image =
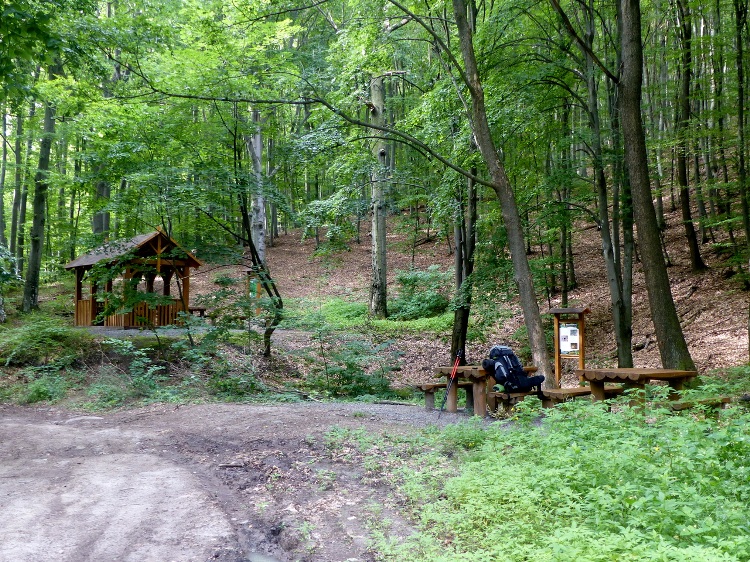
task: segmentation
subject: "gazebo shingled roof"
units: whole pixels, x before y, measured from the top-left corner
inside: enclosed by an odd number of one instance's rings
[[[137,254],[141,257],[152,257],[164,252],[158,252],[158,247],[153,249],[153,253],[148,252],[148,243],[154,241],[158,243],[159,238],[169,243],[162,247],[167,249],[180,248],[186,255],[189,267],[198,267],[203,264],[189,252],[185,250],[176,242],[159,229],[151,233],[138,235],[128,240],[120,240],[106,243],[100,247],[78,257],[64,266],[65,269],[87,268],[103,261],[112,262],[133,250],[138,249]]]

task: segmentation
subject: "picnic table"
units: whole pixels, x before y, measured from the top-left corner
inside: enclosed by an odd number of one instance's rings
[[[489,374],[485,371],[481,365],[465,365],[456,368],[456,380],[449,390],[446,400],[446,411],[454,413],[457,411],[457,389],[459,380],[463,379],[472,383],[472,393],[474,414],[484,418],[486,412],[487,398],[487,387]],[[446,382],[449,382],[453,370],[453,366],[445,366],[436,368],[435,375],[436,378],[446,378]]]
[[[585,368],[576,370],[576,375],[589,382],[592,396],[594,400],[605,400],[605,383],[624,383],[626,387],[632,387],[644,389],[645,385],[655,380],[667,382],[671,390],[670,399],[678,398],[676,391],[682,390],[686,382],[697,376],[696,371],[655,368]]]
[[[472,383],[471,396],[473,400],[469,400],[467,391],[467,409],[473,405],[474,415],[482,417],[486,415],[488,400],[488,394],[494,410],[496,394],[491,391],[496,379],[480,365],[464,365],[456,368],[456,380],[449,390],[446,400],[446,411],[454,413],[457,411],[457,389],[459,381],[468,381]],[[446,383],[449,382],[453,369],[450,365],[436,368],[435,378],[446,378]],[[524,370],[528,373],[534,372],[538,369],[533,366],[524,366]],[[530,393],[520,393],[524,395]]]

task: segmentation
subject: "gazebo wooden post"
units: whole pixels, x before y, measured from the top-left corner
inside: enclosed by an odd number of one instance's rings
[[[151,293],[155,292],[154,291],[154,285],[156,274],[151,272],[149,272],[144,274],[146,287],[146,292]]]
[[[85,274],[84,268],[77,268],[76,271],[75,296],[76,305],[83,297],[83,289],[82,291],[83,278]]]
[[[184,266],[178,267],[178,274],[180,277],[182,284],[182,306],[183,312],[189,312],[190,294],[190,267],[186,265]]]
[[[174,269],[162,267],[161,275],[163,282],[163,296],[171,296],[171,280],[174,274]]]
[[[75,284],[74,307],[74,322],[76,326],[84,325],[82,315],[82,306],[81,302],[83,299],[83,291],[82,287],[83,283],[83,278],[85,274],[85,268],[76,268],[75,272],[76,276]]]
[[[97,287],[96,282],[92,279],[90,282],[90,312],[89,325],[96,325],[95,323],[97,315],[96,297]]]

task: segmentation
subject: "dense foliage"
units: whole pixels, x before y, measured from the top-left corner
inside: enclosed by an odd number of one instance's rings
[[[464,86],[456,87],[456,75],[462,72],[448,5],[428,7],[387,1],[359,2],[332,0],[312,9],[282,1],[225,3],[173,0],[158,3],[108,2],[95,7],[81,2],[10,2],[0,32],[11,39],[24,34],[26,43],[3,41],[3,75],[4,155],[0,239],[19,259],[20,272],[30,239],[24,210],[31,205],[45,101],[55,108],[56,120],[50,166],[43,269],[48,278],[58,275],[60,265],[101,238],[126,237],[161,225],[187,245],[214,259],[226,254],[225,247],[249,236],[255,205],[264,206],[270,239],[283,228],[299,224],[331,251],[360,240],[373,170],[379,165],[371,153],[374,136],[386,140],[389,210],[401,212],[416,245],[426,237],[449,234],[466,203],[464,174],[486,174],[472,143]],[[549,291],[574,285],[575,273],[569,261],[571,224],[578,219],[603,223],[596,202],[601,186],[612,207],[610,227],[615,244],[627,237],[628,193],[622,175],[622,148],[614,89],[618,62],[615,5],[565,4],[559,13],[550,5],[517,1],[475,6],[476,46],[484,79],[488,116],[524,217],[528,245],[549,273],[536,280]],[[687,181],[694,195],[687,201],[703,244],[722,251],[737,264],[746,262],[742,240],[747,228],[744,123],[738,112],[744,93],[741,72],[748,63],[740,47],[748,41],[741,9],[722,1],[710,6],[683,1],[643,4],[646,69],[644,109],[658,211],[689,196],[675,171],[681,151],[687,151]],[[385,79],[386,131],[368,130],[372,77]],[[675,119],[680,74],[687,47],[691,49],[687,91],[691,109],[688,119]],[[486,240],[497,230],[497,207],[481,197],[479,230]],[[482,244],[477,260],[489,268],[499,250]],[[693,42],[686,43],[685,26],[693,30]],[[57,55],[60,69],[46,71]]]
[[[525,403],[515,425],[499,422],[489,429],[475,422],[450,427],[423,439],[420,443],[402,443],[396,449],[409,448],[410,454],[379,462],[386,469],[404,465],[402,458],[417,457],[406,464],[401,488],[420,523],[420,531],[402,543],[389,541],[387,528],[378,543],[386,558],[432,561],[473,561],[515,560],[564,561],[646,560],[693,561],[740,561],[750,557],[747,503],[750,492],[747,462],[750,444],[748,411],[736,408],[716,414],[675,415],[659,409],[639,410],[620,405],[613,412],[602,406],[575,402],[550,410],[539,420],[537,408]]]

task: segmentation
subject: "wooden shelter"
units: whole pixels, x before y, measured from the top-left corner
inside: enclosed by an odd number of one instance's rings
[[[123,328],[167,325],[176,323],[179,311],[190,312],[190,270],[203,264],[162,231],[158,230],[152,233],[140,235],[129,240],[110,242],[77,258],[63,267],[69,270],[74,270],[76,274],[75,303],[75,326],[100,325]],[[117,310],[103,318],[96,319],[107,308],[107,300],[97,296],[97,292],[102,290],[111,295],[116,284],[123,291],[139,291],[139,285],[145,285],[144,300],[122,310]],[[86,275],[96,266],[112,270],[114,276],[102,285]],[[170,299],[160,299],[158,304],[147,304],[145,295],[159,295],[154,289],[158,278],[161,283],[161,296],[170,298],[172,291],[172,281],[176,283],[178,296]],[[119,274],[119,279],[114,281],[115,274]]]

